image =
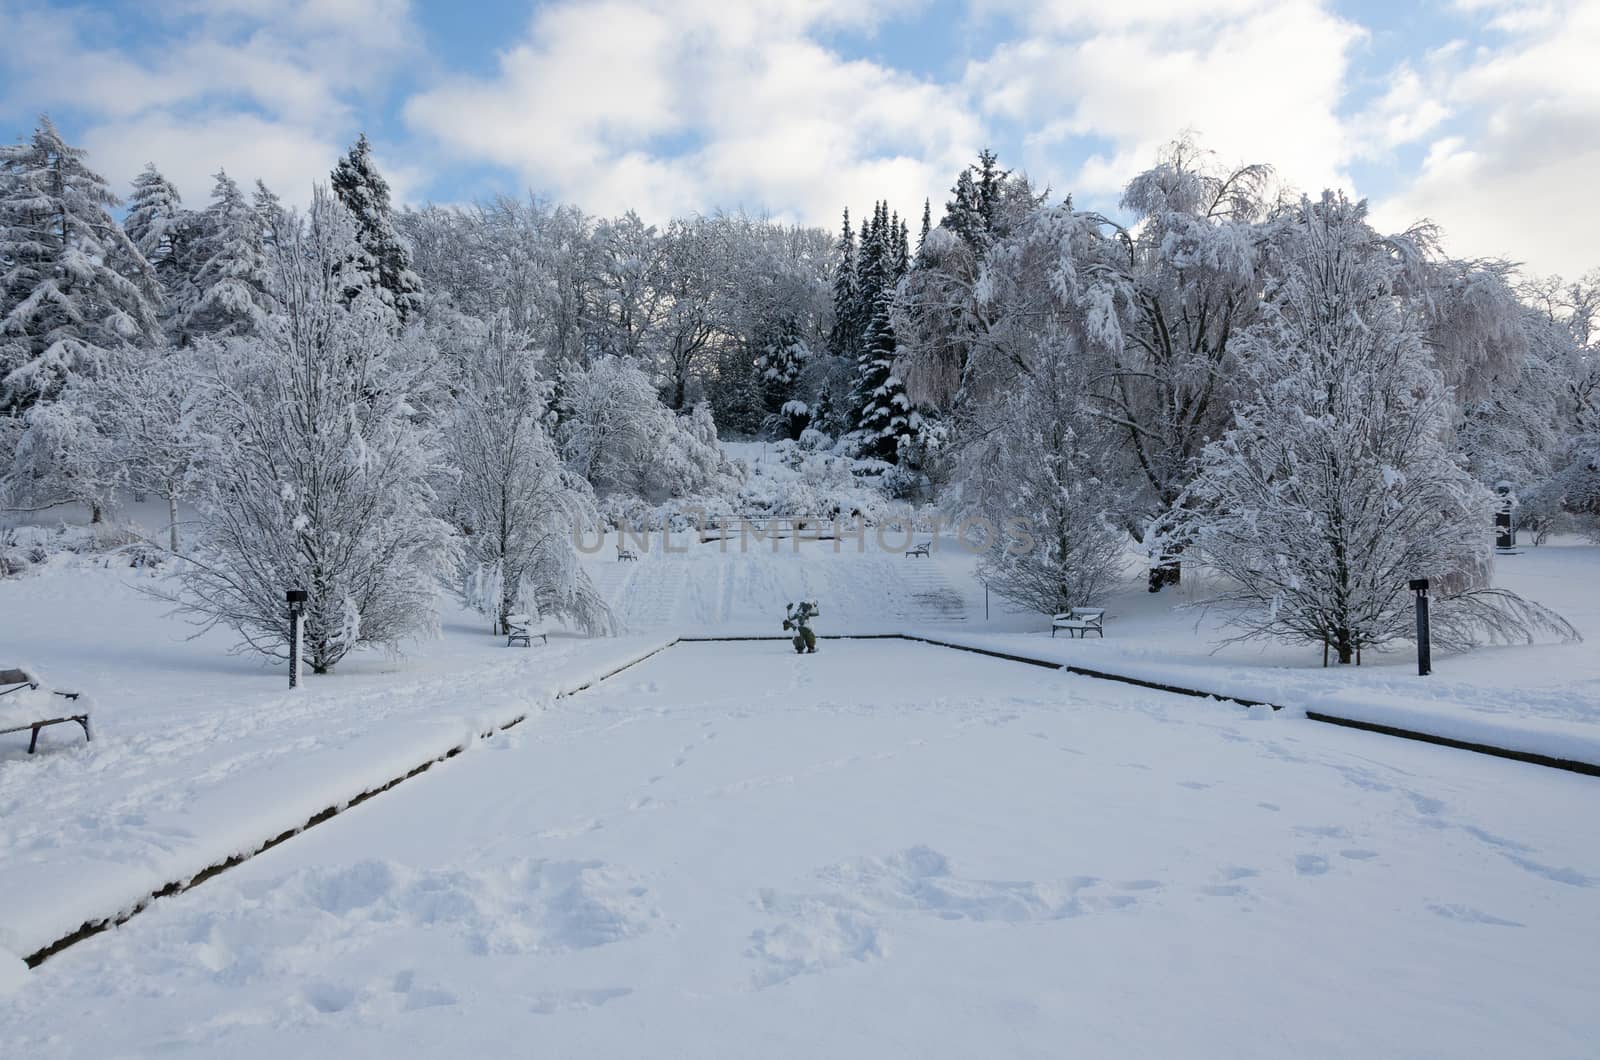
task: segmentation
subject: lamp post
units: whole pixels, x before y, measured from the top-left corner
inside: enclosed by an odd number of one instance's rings
[[[308,594],[303,590],[288,590],[285,597],[288,604],[290,624],[289,655],[289,688],[298,687],[301,672],[302,636],[303,617]]]
[[[1416,634],[1419,677],[1431,674],[1431,654],[1429,624],[1429,600],[1428,596],[1429,580],[1424,578],[1409,581],[1409,588],[1415,593],[1416,603]]]

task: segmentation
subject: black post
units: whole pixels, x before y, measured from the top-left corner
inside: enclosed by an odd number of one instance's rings
[[[1408,587],[1416,594],[1416,613],[1418,670],[1419,676],[1428,676],[1431,672],[1431,652],[1429,622],[1429,600],[1428,595],[1429,579],[1423,578],[1411,580]]]
[[[289,657],[289,688],[297,688],[301,672],[302,620],[308,593],[303,590],[287,590],[286,595],[289,610],[290,626]]]

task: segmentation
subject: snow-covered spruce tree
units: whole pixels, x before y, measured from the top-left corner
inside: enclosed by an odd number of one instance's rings
[[[149,265],[108,210],[118,202],[103,178],[86,167],[83,150],[66,144],[48,117],[43,115],[30,140],[0,147],[0,411],[19,410],[53,394],[72,373],[91,371],[105,351],[120,344],[151,341],[157,330],[153,305],[160,297]]]
[[[856,426],[860,439],[859,452],[861,456],[892,462],[897,461],[901,442],[912,434],[909,418],[910,404],[903,385],[895,372],[896,340],[891,318],[892,290],[881,290],[863,341],[853,395],[853,403],[859,410]]]
[[[211,202],[195,221],[197,231],[192,256],[197,268],[184,306],[180,340],[187,341],[196,337],[241,335],[252,331],[269,302],[267,291],[268,276],[263,237],[265,226],[274,223],[271,215],[252,206],[234,180],[221,170],[216,175]]]
[[[1435,639],[1445,647],[1467,647],[1480,636],[1529,640],[1541,628],[1573,636],[1571,627],[1547,610],[1490,587],[1492,495],[1465,471],[1451,445],[1454,411],[1451,395],[1423,345],[1425,321],[1415,305],[1394,295],[1398,266],[1391,246],[1367,225],[1365,206],[1327,192],[1319,203],[1303,200],[1289,229],[1257,323],[1234,340],[1250,396],[1235,405],[1234,425],[1203,451],[1202,468],[1186,499],[1198,510],[1191,533],[1210,564],[1228,579],[1219,596],[1245,637],[1261,635],[1329,644],[1343,664],[1361,650],[1410,636],[1413,626],[1410,579],[1428,577],[1440,594],[1434,610]]]
[[[205,470],[194,499],[200,514],[198,540],[184,568],[179,603],[205,627],[220,624],[236,631],[244,648],[282,659],[288,651],[284,590],[305,589],[310,595],[305,622],[306,657],[315,672],[325,672],[358,645],[394,646],[434,629],[437,588],[455,568],[456,548],[449,526],[433,515],[435,495],[430,483],[441,465],[428,437],[416,423],[412,396],[424,387],[431,360],[414,347],[410,332],[396,338],[393,313],[380,296],[364,290],[349,298],[347,263],[357,251],[355,221],[331,193],[318,187],[306,218],[284,212],[266,242],[269,285],[274,304],[253,335],[204,344],[210,366],[200,381],[209,407]]]
[[[588,483],[566,467],[542,424],[550,387],[537,375],[533,353],[510,330],[503,315],[472,342],[464,353],[455,388],[456,404],[446,428],[446,455],[454,474],[450,509],[465,531],[459,579],[467,602],[492,617],[497,633],[505,629],[507,616],[519,612],[564,619],[591,633],[612,631],[613,616],[579,564],[574,545],[574,530],[600,523]]]
[[[368,265],[375,272],[379,296],[392,305],[402,325],[421,309],[421,281],[411,269],[411,254],[394,227],[388,183],[377,170],[367,138],[363,133],[331,173],[332,190],[357,221],[358,242],[368,258]]]

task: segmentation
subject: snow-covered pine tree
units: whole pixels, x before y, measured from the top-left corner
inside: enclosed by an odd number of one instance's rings
[[[0,146],[0,411],[23,409],[53,394],[72,373],[91,371],[105,351],[121,343],[151,341],[157,331],[154,306],[161,297],[149,264],[108,210],[118,202],[103,178],[86,167],[83,150],[66,144],[48,116],[42,116],[31,138],[19,144]]]
[[[195,223],[197,233],[192,255],[197,265],[180,327],[182,343],[206,335],[218,337],[246,334],[253,330],[270,302],[264,241],[264,226],[275,216],[281,221],[281,211],[264,213],[251,205],[233,179],[220,169],[216,175],[211,201]]]
[[[393,308],[402,324],[421,310],[421,281],[412,270],[410,251],[396,231],[392,217],[389,186],[376,167],[366,135],[362,133],[345,157],[340,160],[331,174],[332,190],[355,218],[358,226],[358,240],[376,277],[378,292]]]
[[[449,526],[434,516],[434,479],[443,469],[429,436],[416,422],[415,397],[424,388],[433,362],[409,335],[395,336],[393,312],[377,294],[364,290],[349,298],[347,264],[358,251],[355,220],[326,189],[317,188],[305,219],[286,212],[267,243],[267,270],[275,307],[250,335],[206,344],[211,367],[199,381],[208,405],[205,473],[194,498],[200,514],[198,540],[185,565],[179,603],[204,625],[233,628],[245,648],[285,658],[289,633],[282,593],[295,587],[310,593],[305,622],[306,656],[315,672],[325,672],[358,645],[391,646],[434,630],[437,589],[456,566],[456,547]]]
[[[1435,640],[1452,649],[1470,645],[1478,637],[1530,640],[1539,629],[1573,634],[1565,621],[1513,595],[1490,588],[1492,495],[1465,471],[1451,445],[1454,410],[1450,393],[1423,345],[1425,320],[1414,303],[1394,297],[1398,271],[1390,246],[1367,225],[1365,206],[1327,192],[1320,202],[1302,201],[1280,251],[1278,275],[1268,284],[1261,319],[1239,338],[1239,363],[1251,382],[1224,436],[1208,445],[1189,495],[1199,510],[1190,529],[1211,565],[1228,579],[1220,593],[1242,635],[1323,642],[1346,664],[1363,649],[1410,637],[1413,626],[1409,580],[1428,577],[1439,594],[1434,610]]]
[[[494,618],[497,631],[504,631],[508,615],[519,612],[564,619],[589,632],[611,632],[614,623],[609,609],[578,562],[574,544],[574,530],[600,524],[589,483],[565,466],[543,424],[550,388],[536,373],[534,353],[512,333],[504,313],[467,345],[455,384],[456,402],[446,429],[446,456],[454,472],[451,510],[466,532],[461,559],[462,585],[495,588],[490,594],[468,592],[469,602]]]

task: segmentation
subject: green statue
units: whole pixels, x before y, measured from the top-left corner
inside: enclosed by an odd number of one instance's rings
[[[783,629],[796,631],[792,641],[797,653],[816,653],[816,636],[810,627],[810,620],[821,613],[815,601],[801,601],[798,605],[793,603],[787,604],[786,618],[783,623]]]

